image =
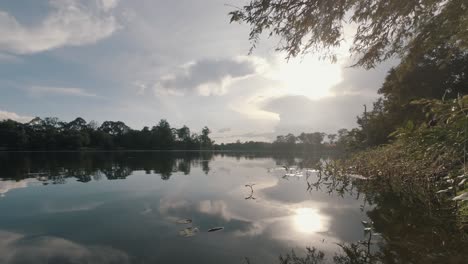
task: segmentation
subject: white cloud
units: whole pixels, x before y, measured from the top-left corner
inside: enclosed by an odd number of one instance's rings
[[[0,110],[0,120],[7,120],[9,119],[14,120],[18,122],[25,123],[30,121],[35,117],[27,116],[23,116],[16,114],[18,113],[4,111]],[[0,194],[1,192],[1,186],[0,188]]]
[[[108,11],[116,7],[118,3],[118,0],[101,0],[97,2],[103,7],[101,8],[105,11]]]
[[[264,110],[279,114],[279,121],[275,128],[276,134],[282,134],[293,133],[297,135],[302,132],[314,132],[318,131],[328,133],[336,133],[337,130],[343,128],[352,128],[357,126],[356,121],[356,116],[362,113],[363,109],[363,104],[371,105],[371,102],[375,100],[375,96],[355,95],[343,95],[341,96],[332,96],[316,100],[311,99],[305,96],[283,96],[266,101],[264,105]]]
[[[398,64],[398,60],[392,59],[378,65],[374,68],[369,70],[364,70],[361,68],[346,67],[342,66],[342,71],[341,75],[342,81],[335,85],[330,89],[333,94],[340,95],[358,95],[375,96],[377,91],[385,79],[389,70]],[[344,63],[344,65],[349,65],[352,63],[351,59]]]
[[[97,0],[86,5],[77,0],[54,1],[49,1],[53,11],[42,21],[36,25],[32,26],[26,26],[20,23],[15,17],[4,11],[0,11],[0,45],[0,51],[3,51],[18,54],[27,54],[40,52],[59,47],[66,46],[77,46],[94,43],[109,36],[119,28],[116,18],[111,12],[115,7],[118,1],[113,0]]]
[[[79,96],[84,97],[97,97],[97,95],[92,93],[87,92],[84,90],[80,88],[66,87],[55,87],[37,86],[33,86],[29,88],[30,93],[34,95],[54,94],[57,95]]]
[[[259,61],[252,57],[234,57],[236,58],[218,59],[205,59],[183,64],[176,69],[170,74],[165,75],[160,78],[154,86],[155,94],[162,95],[174,95],[181,96],[186,94],[196,92],[194,93],[201,96],[220,95],[226,94],[228,87],[235,82],[249,77],[255,74],[259,71],[260,65]]]
[[[218,130],[217,132],[220,133],[224,133],[232,131],[231,130],[231,128],[227,127],[219,129]]]

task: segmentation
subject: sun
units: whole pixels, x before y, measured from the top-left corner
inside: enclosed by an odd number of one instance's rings
[[[300,58],[293,58],[288,61],[283,59],[278,61],[278,65],[272,73],[272,77],[283,83],[283,87],[288,94],[305,95],[312,99],[318,99],[332,95],[331,88],[342,81],[342,67],[337,63],[332,63],[326,60],[320,60],[317,58],[310,55]]]
[[[310,208],[300,208],[295,210],[295,214],[293,217],[293,223],[294,227],[297,231],[301,233],[310,234],[322,231],[326,228],[325,224],[325,220],[323,216],[319,214],[318,210]]]

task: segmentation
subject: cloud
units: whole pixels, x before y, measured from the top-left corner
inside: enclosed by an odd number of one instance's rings
[[[25,123],[30,121],[35,117],[27,116],[23,116],[16,114],[18,113],[4,111],[0,110],[0,120],[7,120],[9,119],[14,120],[18,122]]]
[[[107,263],[130,263],[130,258],[126,253],[109,247],[82,245],[62,238],[49,236],[40,236],[28,237],[24,235],[0,230],[0,262],[6,264],[33,263],[55,263],[55,261],[62,263],[86,263],[90,264]]]
[[[112,0],[97,0],[84,3],[77,0],[67,0],[61,1],[51,0],[50,5],[53,10],[44,20],[33,26],[27,26],[20,23],[15,17],[4,11],[0,11],[0,45],[0,51],[17,54],[28,54],[40,52],[63,46],[77,46],[95,43],[100,40],[110,36],[119,28],[116,18],[111,12],[115,7],[118,1]]]
[[[262,141],[267,142],[272,141],[275,137],[277,133],[271,132],[248,132],[246,133],[238,134],[234,134],[224,135],[226,134],[219,135],[215,135],[211,136],[212,138],[222,142],[234,142],[238,140],[243,141]]]
[[[231,128],[222,128],[217,131],[219,133],[224,133],[232,131],[231,130]]]
[[[265,110],[279,114],[279,122],[275,128],[275,132],[278,134],[292,133],[297,134],[303,132],[313,132],[318,131],[328,133],[335,133],[339,129],[356,127],[356,116],[363,111],[363,104],[370,105],[375,99],[375,95],[371,96],[357,95],[344,95],[340,96],[331,96],[317,100],[313,100],[305,96],[284,96],[272,99],[266,102],[264,106]]]
[[[104,11],[108,11],[116,7],[118,3],[119,0],[100,0],[102,1],[98,1],[98,2]]]
[[[34,95],[54,94],[57,95],[79,96],[84,97],[95,97],[98,95],[91,93],[87,92],[84,90],[80,88],[66,87],[55,87],[37,86],[33,86],[29,88],[30,93]]]
[[[202,96],[221,95],[227,92],[226,88],[233,82],[237,80],[249,77],[256,73],[258,65],[255,59],[244,57],[236,57],[238,58],[218,59],[204,59],[182,65],[172,73],[164,76],[159,79],[154,88],[157,94],[170,95],[184,95],[187,93],[194,93]]]
[[[380,64],[376,68],[368,70],[365,70],[361,68],[352,68],[343,66],[342,71],[342,81],[330,89],[332,93],[339,95],[356,95],[360,94],[369,95],[376,95],[377,90],[379,89],[385,78],[390,68],[398,64],[398,61],[394,60],[390,60]],[[350,64],[349,61],[344,64]]]

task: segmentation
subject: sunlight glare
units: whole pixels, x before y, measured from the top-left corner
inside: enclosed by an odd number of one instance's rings
[[[295,210],[295,214],[293,219],[294,223],[294,228],[299,232],[308,234],[315,233],[320,231],[324,231],[325,227],[324,218],[319,213],[316,209],[308,208],[300,208]]]
[[[317,99],[332,95],[330,89],[337,84],[341,82],[342,78],[340,65],[337,63],[334,64],[326,60],[323,61],[311,56],[306,56],[303,58],[295,58],[288,61],[283,60],[279,62],[279,65],[273,74],[273,78],[277,79],[283,83],[285,87],[284,88],[291,94],[300,94],[305,95],[313,99]]]

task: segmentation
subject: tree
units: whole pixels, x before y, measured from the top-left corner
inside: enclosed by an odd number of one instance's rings
[[[4,120],[0,122],[0,149],[4,150],[5,149],[9,149],[20,150],[26,147],[28,141],[28,137],[24,128],[23,124],[17,122],[12,120]]]
[[[176,132],[178,140],[183,141],[181,142],[186,142],[190,141],[190,129],[186,126],[185,125],[181,128],[176,130]]]
[[[391,138],[391,134],[400,127],[424,125],[431,120],[437,120],[438,116],[426,116],[423,111],[423,106],[413,102],[422,99],[434,99],[451,100],[468,93],[468,53],[444,44],[423,55],[416,52],[408,54],[397,67],[390,70],[383,84],[378,92],[382,95],[373,105],[373,109],[358,118],[358,122],[366,139],[366,145],[373,146],[388,143]]]
[[[213,142],[209,137],[209,135],[211,132],[208,127],[205,126],[202,130],[202,134],[200,136],[200,141],[201,147],[205,149],[208,149],[212,148],[213,144]]]
[[[303,143],[309,145],[313,145],[317,146],[321,144],[325,136],[325,134],[320,132],[316,132],[312,133],[301,133],[298,137],[299,140]]]
[[[25,124],[20,123],[12,120],[0,120],[0,150],[78,150],[84,148],[113,149],[194,149],[212,149],[214,142],[209,138],[210,131],[206,126],[200,135],[191,132],[187,125],[180,128],[171,128],[170,124],[164,119],[150,130],[149,127],[145,127],[141,130],[133,130],[124,123],[120,121],[106,121],[99,127],[95,121],[88,123],[83,119],[79,117],[68,123],[61,121],[57,118],[48,117],[43,119],[39,118],[35,118],[31,121]]]
[[[335,142],[335,138],[336,140],[337,136],[336,134],[328,134],[327,137],[328,139],[330,144],[334,144]]]
[[[116,121],[106,121],[99,127],[99,131],[100,130],[111,135],[115,135],[120,136],[124,134],[129,132],[131,129],[124,123],[120,121],[114,122]]]
[[[173,147],[173,144],[175,140],[175,136],[168,121],[162,118],[156,127],[155,125],[152,129],[152,146],[157,149],[169,149]]]
[[[77,118],[65,125],[66,130],[67,129],[80,131],[84,130],[88,128],[87,123],[83,118],[79,117]]]
[[[382,61],[396,55],[401,56],[413,49],[425,53],[433,48],[442,44],[450,44],[464,49],[468,48],[468,6],[465,0],[415,0],[411,1],[403,0],[342,0],[338,1],[316,0],[252,0],[249,4],[229,13],[231,18],[231,22],[243,22],[249,24],[251,28],[249,37],[254,49],[262,33],[278,36],[281,40],[278,50],[286,52],[288,58],[309,52],[319,52],[324,57],[336,60],[336,55],[333,49],[343,44],[345,32],[344,28],[346,23],[357,27],[354,34],[350,51],[359,58],[355,65],[364,66],[370,68]]]

